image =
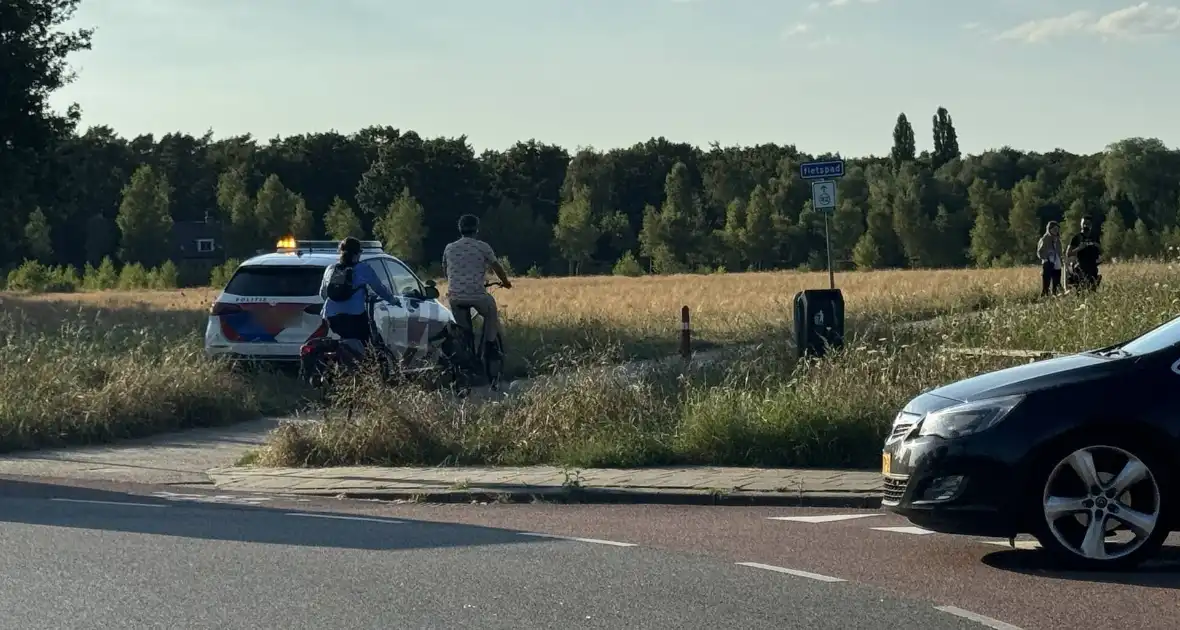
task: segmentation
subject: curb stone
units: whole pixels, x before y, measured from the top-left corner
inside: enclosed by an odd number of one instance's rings
[[[289,494],[366,500],[429,503],[504,503],[623,504],[794,507],[865,509],[879,509],[882,495],[857,492],[807,492],[801,493],[753,492],[708,492],[658,489],[582,488],[521,488],[517,489],[411,490],[406,489],[390,490],[286,490]]]

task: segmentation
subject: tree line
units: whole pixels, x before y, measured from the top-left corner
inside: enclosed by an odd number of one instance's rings
[[[223,225],[227,257],[244,257],[286,235],[337,239],[349,235],[379,238],[393,254],[423,268],[433,265],[455,233],[457,217],[468,212],[483,217],[483,236],[517,269],[541,274],[660,273],[822,268],[825,262],[825,217],[810,206],[810,183],[799,178],[799,164],[839,154],[809,155],[788,144],[700,147],[660,137],[608,152],[587,148],[574,151],[535,140],[477,154],[465,136],[428,138],[390,126],[372,126],[350,134],[329,131],[260,141],[248,135],[224,138],[175,133],[124,138],[105,125],[77,131],[78,110],[53,115],[44,105],[45,95],[69,79],[53,61],[90,45],[87,31],[50,36],[30,26],[28,69],[14,67],[7,100],[0,100],[0,128],[17,142],[0,143],[0,167],[12,175],[0,180],[0,267],[35,259],[49,265],[97,266],[105,256],[154,268],[172,255],[171,232],[174,221],[212,221]],[[1154,257],[1180,245],[1180,154],[1156,139],[1129,137],[1094,155],[1025,152],[1008,147],[963,156],[950,112],[939,106],[930,120],[931,149],[919,152],[916,131],[905,114],[898,115],[889,156],[849,158],[830,225],[833,261],[844,269],[988,266],[1034,263],[1037,240],[1050,220],[1062,221],[1066,239],[1086,214],[1100,224],[1106,258]],[[13,6],[56,6],[45,20],[61,18],[78,0],[14,0]]]

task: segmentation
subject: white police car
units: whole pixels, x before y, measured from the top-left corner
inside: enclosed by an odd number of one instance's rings
[[[212,358],[277,362],[298,362],[301,348],[309,340],[329,335],[327,323],[321,316],[323,300],[318,293],[326,268],[338,259],[337,243],[333,241],[309,241],[286,238],[278,241],[275,252],[251,257],[240,265],[211,307],[205,334],[205,353]],[[385,253],[379,241],[362,241],[361,264],[370,266],[392,294],[399,297],[399,304],[390,305],[376,299],[370,290],[370,312],[376,335],[374,341],[383,343],[401,358],[409,348],[424,350],[430,345],[429,339],[454,321],[451,312],[438,301],[439,292],[432,281],[423,282],[400,260]],[[431,354],[418,352],[424,360]]]

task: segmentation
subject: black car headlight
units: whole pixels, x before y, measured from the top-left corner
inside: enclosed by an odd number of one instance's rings
[[[929,414],[920,422],[918,436],[932,436],[948,439],[963,437],[988,429],[1001,421],[1023,400],[1024,396],[1016,395],[982,400],[951,406]]]

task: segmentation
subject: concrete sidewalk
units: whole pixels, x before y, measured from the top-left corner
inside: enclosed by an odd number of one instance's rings
[[[511,468],[449,467],[403,467],[271,468],[237,467],[211,469],[206,473],[219,490],[261,493],[282,493],[394,500],[515,502],[539,500],[579,502],[620,502],[773,505],[828,507],[876,507],[880,504],[881,474],[868,471],[702,467],[667,467],[632,469],[565,469],[547,466]]]

